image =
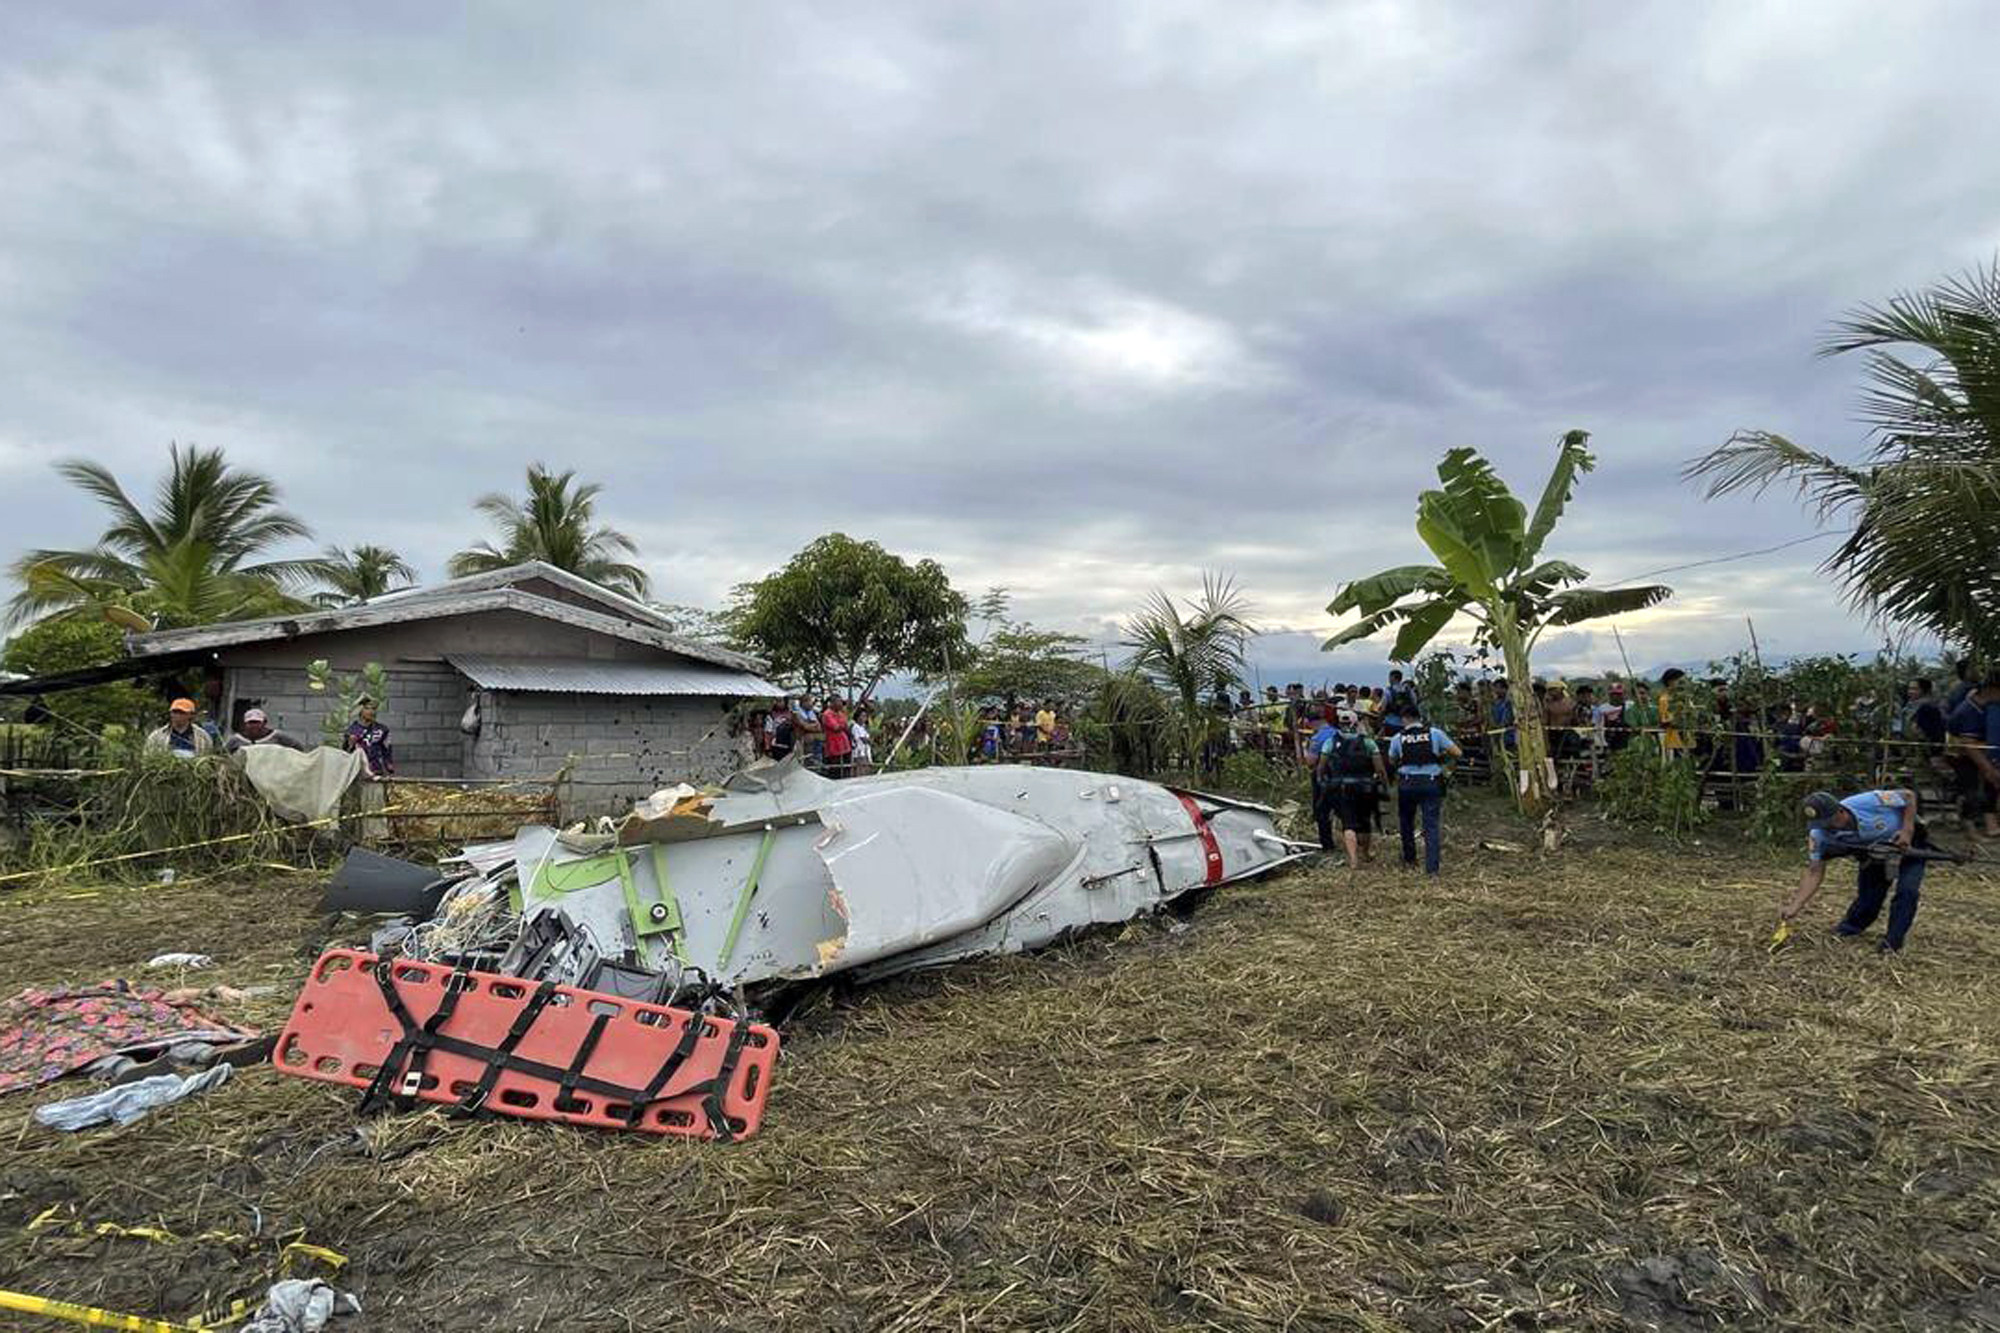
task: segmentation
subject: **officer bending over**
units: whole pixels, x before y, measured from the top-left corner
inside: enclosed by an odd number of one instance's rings
[[[1809,819],[1808,863],[1798,887],[1781,911],[1781,932],[1822,887],[1828,855],[1858,854],[1857,895],[1833,933],[1849,938],[1863,933],[1880,914],[1890,883],[1888,861],[1896,851],[1929,846],[1927,832],[1918,821],[1918,800],[1913,790],[1896,789],[1861,792],[1838,801],[1825,791],[1808,795],[1803,807]],[[1926,861],[1915,856],[1898,859],[1887,930],[1878,951],[1891,952],[1901,950],[1917,911]]]

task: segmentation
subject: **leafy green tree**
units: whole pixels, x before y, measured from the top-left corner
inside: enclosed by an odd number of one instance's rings
[[[1088,640],[1079,635],[1035,628],[1032,624],[1001,621],[971,651],[969,664],[960,676],[956,686],[961,698],[999,702],[1014,700],[1055,700],[1072,709],[1095,691],[1105,669],[1082,656]]]
[[[1689,479],[1706,481],[1708,498],[1745,490],[1758,495],[1775,485],[1790,485],[1821,523],[1852,523],[1847,537],[1823,564],[1854,601],[1893,621],[1924,628],[1990,656],[2000,653],[2000,523],[2000,262],[1919,292],[1898,294],[1885,305],[1863,307],[1835,325],[1819,351],[1824,357],[1863,351],[1867,385],[1861,417],[1873,436],[1869,457],[1857,464],[1843,463],[1769,431],[1745,431],[1687,466]],[[1892,348],[1914,349],[1916,356],[1898,355]]]
[[[475,509],[494,523],[498,541],[483,543],[452,556],[447,571],[454,577],[489,572],[532,560],[546,563],[628,596],[644,599],[651,582],[642,568],[619,557],[637,555],[637,545],[629,536],[595,521],[595,501],[603,489],[599,484],[576,484],[574,470],[555,473],[538,463],[529,466],[525,501],[492,492],[475,501]]]
[[[13,624],[47,615],[106,617],[128,628],[179,627],[297,607],[291,594],[322,575],[325,563],[317,559],[265,559],[281,543],[310,535],[305,523],[280,507],[277,486],[259,474],[231,467],[221,450],[173,445],[169,472],[159,485],[149,509],[135,502],[109,470],[94,462],[74,459],[57,465],[59,473],[108,508],[112,520],[91,549],[33,551],[17,559],[11,570],[20,587],[10,603],[8,620]]]
[[[928,559],[912,565],[873,542],[858,541],[836,531],[816,539],[776,573],[736,589],[729,617],[738,639],[767,659],[778,676],[799,680],[811,691],[834,689],[856,699],[868,698],[888,675],[901,671],[936,676],[967,660],[966,625],[968,599],[953,589],[942,567]]]
[[[124,655],[122,632],[106,620],[75,616],[47,617],[24,628],[7,640],[0,662],[8,671],[35,678],[119,661]],[[66,691],[47,697],[46,706],[64,721],[100,735],[113,726],[128,727],[153,719],[160,710],[159,698],[134,682],[118,682]]]
[[[1533,648],[1546,629],[1641,609],[1670,597],[1671,589],[1658,584],[1606,590],[1582,587],[1588,572],[1568,562],[1540,559],[1542,548],[1567,506],[1579,475],[1595,468],[1585,432],[1573,429],[1561,439],[1557,460],[1532,516],[1481,456],[1469,447],[1449,450],[1437,469],[1442,488],[1420,494],[1416,530],[1439,564],[1399,566],[1342,586],[1327,609],[1337,617],[1359,611],[1360,619],[1324,643],[1330,650],[1400,625],[1391,653],[1393,660],[1409,662],[1455,617],[1465,615],[1477,624],[1479,634],[1499,650],[1515,687],[1521,801],[1528,812],[1539,814],[1549,801],[1546,734],[1529,683]]]
[[[1222,722],[1203,697],[1241,684],[1248,641],[1254,634],[1245,598],[1230,580],[1205,573],[1202,596],[1182,605],[1160,589],[1126,627],[1124,644],[1132,650],[1130,665],[1174,699],[1181,759],[1192,769]]]
[[[337,546],[327,547],[323,557],[327,565],[320,578],[326,588],[313,595],[314,604],[325,607],[351,606],[414,584],[417,576],[413,567],[396,552],[384,547],[362,543],[350,549]]]

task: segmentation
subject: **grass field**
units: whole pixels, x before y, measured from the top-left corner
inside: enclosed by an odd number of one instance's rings
[[[731,1149],[422,1113],[357,1121],[351,1093],[257,1070],[130,1128],[59,1136],[26,1120],[46,1090],[0,1101],[0,1285],[131,1311],[186,1317],[263,1287],[291,1235],[344,1252],[371,1329],[955,1329],[2000,1328],[2000,876],[1935,869],[1910,952],[1893,961],[1826,935],[1852,875],[1837,871],[1801,936],[1775,959],[1763,951],[1775,893],[1797,866],[1746,852],[1636,848],[1589,824],[1560,857],[1475,849],[1462,820],[1442,883],[1384,868],[1304,870],[1223,891],[1181,920],[1140,923],[1029,957],[987,961],[820,1000],[791,1023],[763,1134]],[[328,929],[313,913],[316,885],[247,879],[0,905],[0,989],[126,974],[164,948],[214,953],[221,982],[276,989],[223,1011],[275,1029]],[[52,1207],[62,1219],[164,1227],[178,1242],[24,1227]]]

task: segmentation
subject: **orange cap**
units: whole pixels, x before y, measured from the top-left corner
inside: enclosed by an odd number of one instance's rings
[[[170,712],[185,712],[191,714],[197,710],[193,701],[187,698],[177,698],[170,703]]]

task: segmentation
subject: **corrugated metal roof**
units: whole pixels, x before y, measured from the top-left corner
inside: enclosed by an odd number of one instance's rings
[[[473,654],[446,654],[446,660],[481,688],[516,691],[659,696],[679,695],[777,697],[784,691],[751,673],[693,661],[608,661],[547,657],[501,657]]]
[[[467,616],[492,611],[516,611],[740,672],[752,673],[763,668],[757,659],[713,644],[684,638],[647,624],[510,587],[498,587],[448,594],[434,589],[429,596],[384,598],[344,608],[310,611],[259,619],[125,636],[129,654],[146,659],[184,650],[225,648],[251,643],[287,640],[309,635],[330,634],[356,628]]]

